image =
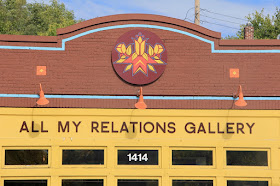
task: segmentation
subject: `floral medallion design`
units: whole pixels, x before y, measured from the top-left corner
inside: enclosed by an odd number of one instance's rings
[[[133,30],[126,33],[119,38],[112,52],[112,60],[113,66],[118,75],[124,80],[129,83],[139,85],[143,85],[151,83],[158,79],[163,73],[167,64],[167,52],[163,42],[161,40],[157,35],[151,32],[144,30]]]

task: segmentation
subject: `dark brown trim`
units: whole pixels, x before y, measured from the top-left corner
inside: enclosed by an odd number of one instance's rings
[[[43,43],[57,43],[59,38],[56,36],[43,36],[19,35],[0,35],[0,41],[5,42],[26,42]]]
[[[148,14],[120,14],[118,15],[114,15],[110,16],[100,17],[92,19],[64,28],[58,29],[57,31],[57,35],[63,35],[69,33],[85,28],[96,25],[99,25],[103,23],[108,23],[124,21],[130,22],[137,21],[143,21],[153,23],[162,23],[174,25],[193,30],[207,36],[219,39],[221,38],[221,33],[212,31],[205,28],[186,21],[181,20],[173,18],[163,16]]]

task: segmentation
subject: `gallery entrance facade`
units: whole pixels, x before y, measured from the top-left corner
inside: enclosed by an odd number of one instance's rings
[[[197,110],[166,110],[100,109],[70,109],[2,108],[0,118],[5,127],[0,131],[1,137],[1,185],[8,186],[21,185],[48,186],[58,185],[67,186],[74,185],[113,186],[126,186],[131,185],[148,186],[225,185],[233,186],[242,185],[256,185],[261,186],[278,184],[280,172],[279,126],[279,112],[275,111]]]

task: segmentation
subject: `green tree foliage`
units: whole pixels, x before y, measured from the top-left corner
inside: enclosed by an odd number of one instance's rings
[[[82,20],[75,20],[74,12],[66,9],[65,5],[57,0],[51,0],[49,4],[35,2],[33,3],[27,3],[26,0],[0,0],[0,34],[5,34],[28,35],[37,35],[52,36],[56,35],[56,29],[70,26]]]
[[[280,34],[280,10],[276,7],[276,11],[273,16],[268,15],[270,14],[264,15],[264,10],[263,8],[260,12],[256,11],[253,13],[246,16],[246,19],[253,24],[254,30],[254,38],[257,39],[276,39],[278,34]],[[229,36],[223,39],[244,39],[244,29],[245,25],[243,23],[241,26],[240,24],[240,29],[236,34],[236,36]]]
[[[228,36],[222,38],[222,39],[227,40],[235,40],[242,39],[237,36],[232,36],[228,35]]]

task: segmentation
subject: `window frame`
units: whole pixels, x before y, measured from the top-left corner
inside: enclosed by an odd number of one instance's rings
[[[213,182],[213,186],[217,186],[216,177],[212,176],[214,177],[208,177],[206,176],[204,177],[205,176],[191,177],[182,176],[184,177],[174,176],[172,176],[174,177],[169,177],[169,185],[172,186],[173,180],[212,180]]]
[[[215,169],[216,167],[216,147],[169,147],[170,155],[170,159],[169,164],[170,168],[177,169],[183,169],[187,168],[196,169],[202,169],[200,168],[207,169]],[[172,163],[172,159],[173,161],[172,152],[174,150],[184,150],[201,151],[212,151],[212,165],[173,165]]]
[[[52,184],[50,183],[51,177],[39,177],[41,176],[37,177],[39,176],[33,177],[29,176],[25,177],[21,176],[17,176],[11,177],[12,176],[7,177],[3,176],[2,178],[1,176],[1,182],[0,180],[1,185],[5,186],[4,185],[4,181],[7,180],[47,180],[47,186],[49,186]]]
[[[62,180],[74,180],[87,179],[87,180],[91,179],[95,180],[102,179],[103,181],[103,186],[107,186],[107,180],[106,178],[108,177],[104,176],[60,176],[59,179],[59,186],[62,186]]]
[[[158,180],[158,186],[162,186],[162,177],[160,176],[115,176],[114,183],[113,185],[118,186],[118,180],[122,179],[129,180]]]
[[[14,169],[17,168],[26,168],[30,169],[35,168],[50,168],[52,163],[51,161],[52,159],[52,154],[51,147],[49,146],[15,146],[3,146],[2,150],[2,154],[3,160],[1,164],[1,165],[3,169],[10,168]],[[5,162],[6,157],[5,156],[5,151],[8,150],[48,150],[48,164],[42,165],[6,165]]]
[[[82,168],[80,167],[87,168],[106,168],[107,166],[107,147],[103,146],[60,146],[59,149],[59,158],[60,156],[59,163],[59,168]],[[85,164],[69,164],[63,165],[63,150],[103,150],[104,152],[104,163],[103,165]]]
[[[226,169],[230,168],[231,169],[263,169],[271,169],[271,149],[269,148],[241,148],[229,147],[225,147],[224,150],[224,157],[226,158],[223,158],[224,164],[224,168]],[[248,165],[244,166],[238,165],[227,165],[227,151],[266,151],[267,153],[267,166],[252,166]]]
[[[262,178],[258,177],[225,177],[224,179],[225,183],[224,181],[225,184],[223,185],[227,186],[227,181],[268,181],[268,186],[271,186],[271,180],[272,182],[271,178],[266,177]]]

